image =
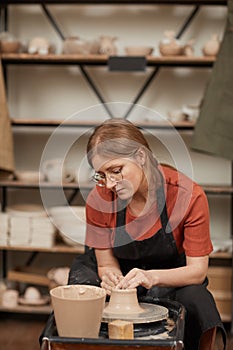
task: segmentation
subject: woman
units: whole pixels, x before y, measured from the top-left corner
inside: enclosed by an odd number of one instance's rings
[[[86,204],[87,225],[86,242],[86,254],[77,258],[71,269],[69,279],[69,284],[88,284],[101,285],[110,295],[112,288],[137,288],[139,294],[145,294],[157,297],[166,297],[171,298],[183,304],[187,312],[185,332],[185,346],[187,350],[210,349],[217,330],[221,330],[225,343],[225,336],[222,323],[212,296],[206,288],[207,284],[206,278],[209,256],[212,250],[209,229],[209,215],[207,199],[201,188],[190,179],[170,166],[159,165],[153,155],[145,138],[139,129],[128,121],[120,119],[111,119],[96,128],[90,138],[87,147],[87,153],[88,161],[95,171],[93,178],[97,186],[91,191]]]

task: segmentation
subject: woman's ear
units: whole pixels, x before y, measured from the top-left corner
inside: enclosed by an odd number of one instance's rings
[[[144,149],[143,148],[139,148],[136,153],[135,158],[137,163],[142,167],[145,165],[146,159],[146,154]]]

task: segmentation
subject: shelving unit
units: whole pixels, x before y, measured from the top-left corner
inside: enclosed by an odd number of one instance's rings
[[[109,0],[97,1],[86,0],[81,1],[75,0],[27,0],[21,1],[17,0],[1,1],[0,13],[4,19],[4,25],[7,30],[8,22],[8,14],[7,9],[9,5],[30,5],[39,4],[52,25],[62,40],[64,40],[64,35],[49,11],[46,5],[64,4],[87,5],[109,4],[118,5],[131,5],[135,4],[144,6],[149,5],[186,5],[194,6],[188,17],[179,30],[176,37],[180,38],[197,13],[200,6],[204,5],[213,6],[222,6],[227,4],[227,0],[148,0],[144,1],[138,0],[131,1],[127,0]],[[96,95],[99,101],[104,104],[105,101],[98,88],[94,83],[86,68],[93,66],[101,66],[111,70],[111,61],[109,57],[101,55],[77,55],[51,54],[43,56],[22,53],[18,54],[0,54],[0,56],[7,78],[7,65],[69,65],[78,66],[82,74]],[[152,72],[132,102],[134,106],[145,92],[161,68],[189,67],[192,68],[211,68],[215,61],[214,57],[195,56],[191,57],[180,56],[174,57],[149,56],[142,58],[143,67],[153,67]],[[28,127],[49,127],[53,128],[58,126],[67,127],[90,127],[96,125],[97,121],[89,122],[85,121],[73,122],[66,122],[61,124],[60,120],[19,119],[15,115],[11,120],[13,128]],[[38,189],[38,184],[29,184],[16,181],[1,181],[0,186],[2,190],[3,210],[6,206],[8,189]],[[154,122],[139,122],[138,127],[154,129],[167,129],[174,126],[178,131],[193,130],[194,124],[190,122],[182,122],[171,125]],[[36,248],[36,252],[65,253],[83,253],[83,247],[71,247],[63,245],[58,245],[51,248]],[[233,199],[233,186],[223,186],[203,185],[203,188],[207,195],[230,195]],[[0,248],[3,252],[3,261],[4,271],[6,268],[6,256],[8,251],[26,251],[35,252],[35,247],[22,247],[0,246]],[[122,69],[126,71],[129,63],[129,59],[136,61],[138,57],[125,57],[118,57],[120,60],[119,72]],[[227,253],[216,253],[211,255],[211,259],[231,259],[231,255]],[[78,185],[74,183],[64,184],[62,188],[69,190],[79,191]],[[43,183],[39,185],[43,188],[56,189],[59,185],[50,183]],[[20,312],[27,312],[24,307],[20,307],[15,311]],[[129,109],[124,117],[127,118],[132,109]],[[112,117],[111,111],[107,109],[108,114]],[[83,187],[90,188],[87,184]],[[44,308],[48,311],[48,307]]]

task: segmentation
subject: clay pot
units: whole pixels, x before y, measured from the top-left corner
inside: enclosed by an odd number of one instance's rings
[[[115,41],[118,39],[115,37],[109,36],[105,35],[107,36],[101,36],[99,39],[100,44],[99,53],[101,54],[110,56],[111,55],[116,55],[117,53],[117,48],[115,44]]]
[[[69,37],[65,39],[63,46],[63,53],[66,54],[80,54],[84,55],[93,54],[98,54],[100,45],[98,40],[90,40],[92,41],[84,40],[82,39],[77,36],[72,36],[74,37]]]
[[[3,53],[17,53],[20,51],[21,47],[21,42],[14,37],[11,33],[7,32],[3,32],[1,33],[0,34],[0,51]]]
[[[65,286],[59,286],[49,291],[50,292],[55,318],[57,328],[59,336],[70,337],[77,337],[98,338],[105,301],[106,293],[102,288],[89,285],[69,285]]]
[[[78,37],[74,36],[75,37],[69,37],[65,39],[63,46],[63,52],[66,54],[89,54],[89,46],[87,42],[83,40]]]
[[[211,39],[207,41],[203,47],[202,51],[205,56],[216,56],[218,53],[220,46],[220,41],[217,34],[212,34]]]
[[[114,289],[113,291],[112,289],[110,300],[108,305],[104,310],[105,314],[114,314],[125,315],[125,314],[129,315],[138,314],[144,311],[144,309],[140,307],[139,303],[138,302],[136,289]]]
[[[19,52],[21,47],[21,43],[18,41],[1,41],[1,52],[4,53],[17,53]]]
[[[184,46],[183,49],[183,53],[184,55],[189,57],[194,56],[194,40],[193,39],[189,40]]]
[[[175,33],[172,31],[165,31],[164,33],[164,37],[159,44],[159,50],[162,56],[173,56],[182,55],[183,53],[183,48],[180,42],[180,41],[175,38]]]

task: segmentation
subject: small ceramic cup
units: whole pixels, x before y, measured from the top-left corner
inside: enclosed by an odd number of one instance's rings
[[[19,292],[17,290],[11,289],[7,289],[3,292],[2,299],[2,306],[9,308],[13,308],[17,306],[18,302]]]

